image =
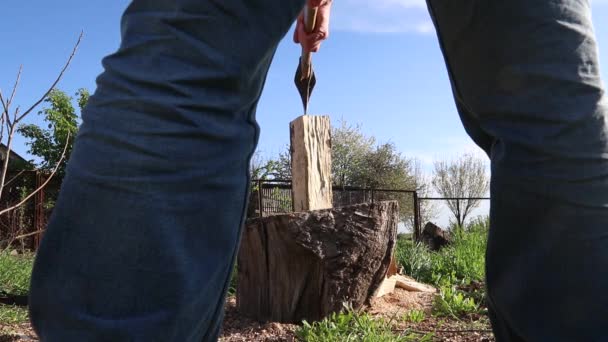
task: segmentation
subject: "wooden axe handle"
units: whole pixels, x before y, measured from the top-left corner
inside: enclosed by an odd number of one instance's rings
[[[317,14],[318,8],[310,8],[307,4],[304,9],[304,17],[305,31],[308,33],[312,32],[315,29],[316,25]],[[311,71],[312,59],[312,53],[302,50],[301,61],[302,75],[306,77],[310,76]]]

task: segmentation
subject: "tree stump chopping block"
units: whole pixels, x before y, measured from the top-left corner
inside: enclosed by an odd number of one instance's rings
[[[371,204],[361,204],[347,207],[295,213],[252,219],[248,221],[244,230],[238,260],[237,308],[242,314],[261,321],[273,321],[289,323],[320,320],[332,313],[340,311],[346,302],[356,309],[367,302],[384,279],[392,258],[396,238],[399,209],[396,200]]]

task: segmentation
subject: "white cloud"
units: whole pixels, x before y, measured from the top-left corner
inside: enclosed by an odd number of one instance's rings
[[[434,32],[434,24],[429,20],[428,20],[417,25],[415,29],[417,33],[418,32],[424,34],[429,34]]]
[[[334,2],[334,9],[332,12],[332,26],[334,30],[348,31],[366,33],[406,33],[429,34],[434,33],[434,28],[429,16],[426,6],[425,0],[343,0]]]

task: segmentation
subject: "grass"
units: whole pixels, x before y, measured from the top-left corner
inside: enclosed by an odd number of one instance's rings
[[[24,323],[28,322],[28,312],[27,308],[21,307],[4,305],[0,304],[0,325],[8,325]]]
[[[478,303],[464,292],[450,286],[445,286],[440,289],[439,295],[435,296],[433,303],[433,314],[438,317],[448,316],[458,320],[462,316],[473,313],[480,313],[480,303]]]
[[[392,330],[392,322],[377,318],[373,318],[369,315],[365,313],[360,313],[347,308],[344,312],[334,314],[320,322],[316,322],[311,324],[305,321],[303,323],[296,332],[296,336],[302,341],[309,342],[403,342],[419,342],[432,341],[433,334],[424,334],[408,331],[397,332]]]
[[[473,313],[477,314],[482,312],[484,299],[483,286],[478,285],[484,281],[485,254],[488,224],[487,219],[474,221],[464,229],[452,231],[453,243],[438,252],[431,252],[424,245],[414,244],[408,236],[400,235],[395,251],[397,260],[407,274],[419,281],[431,284],[439,288],[439,294],[434,298],[432,311],[433,316],[459,319]],[[343,312],[334,314],[320,322],[310,323],[304,321],[295,333],[301,341],[312,342],[347,342],[351,341],[374,342],[394,342],[429,341],[433,340],[433,335],[407,330],[402,331],[394,328],[397,322],[373,317],[363,312],[358,312],[346,307]],[[11,255],[7,253],[0,253],[0,292],[16,295],[27,295],[33,263],[33,255]],[[0,326],[28,322],[27,309],[13,306],[0,305]],[[403,322],[420,323],[428,319],[422,310],[411,310],[399,318]],[[236,265],[229,288],[229,295],[234,295],[236,287]]]
[[[29,285],[31,272],[33,264],[33,254],[28,254],[12,255],[8,252],[2,252],[0,255],[0,293],[4,293],[14,295],[27,295],[29,291]],[[4,305],[0,304],[0,325],[6,325],[24,323],[28,321],[28,317],[27,308],[15,306]]]
[[[423,321],[426,317],[425,312],[422,310],[414,309],[409,311],[405,314],[403,318],[406,322],[419,323]]]
[[[227,295],[228,297],[235,296],[237,291],[237,283],[238,273],[237,264],[235,263],[234,267],[233,265],[233,270],[230,277],[230,283],[229,283]]]
[[[485,254],[488,226],[488,221],[479,219],[473,222],[465,229],[457,229],[452,231],[453,241],[451,245],[444,248],[438,252],[431,252],[423,244],[416,244],[405,238],[400,238],[397,243],[396,254],[397,261],[404,269],[405,273],[420,281],[437,286],[459,284],[468,284],[472,282],[480,282],[484,281],[485,261]]]
[[[29,291],[29,286],[33,262],[33,254],[10,255],[7,251],[0,253],[0,294],[2,292],[14,295],[27,295]]]
[[[415,244],[410,239],[400,238],[397,243],[396,254],[397,261],[404,269],[405,273],[422,282],[432,284],[441,290],[434,300],[432,313],[436,316],[448,316],[457,319],[468,314],[481,312],[484,299],[483,290],[473,290],[467,291],[461,290],[472,284],[478,284],[484,282],[485,262],[485,252],[489,223],[488,219],[477,219],[471,223],[464,229],[452,229],[452,244],[437,252],[430,251],[422,244]]]

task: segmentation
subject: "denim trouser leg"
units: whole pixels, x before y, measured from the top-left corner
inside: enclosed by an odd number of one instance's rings
[[[248,193],[248,164],[258,139],[255,110],[276,45],[290,27],[303,4],[302,0],[134,0],[122,17],[122,42],[119,51],[103,60],[105,70],[98,80],[98,88],[83,113],[83,122],[56,207],[36,259],[31,286],[30,311],[33,325],[43,341],[55,342],[78,341],[212,341],[217,339],[223,312],[224,296],[239,239]]]
[[[525,0],[428,0],[451,79],[455,99],[464,126],[476,143],[488,153],[492,161],[491,208],[491,224],[487,253],[487,284],[493,328],[498,341],[605,341],[608,322],[608,235],[608,108],[600,80],[595,38],[592,28],[589,2],[585,0],[557,0],[547,1]]]

